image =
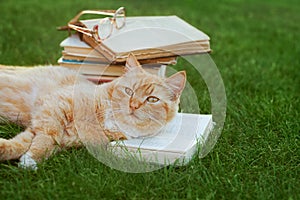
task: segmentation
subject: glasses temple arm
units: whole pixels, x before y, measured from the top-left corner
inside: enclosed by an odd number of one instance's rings
[[[77,22],[78,22],[79,19],[82,15],[87,14],[92,14],[105,15],[114,16],[114,13],[117,11],[115,10],[84,10],[82,11],[76,15],[73,19],[69,21],[69,24],[73,24]]]

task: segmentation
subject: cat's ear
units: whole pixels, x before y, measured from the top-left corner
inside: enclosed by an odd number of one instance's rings
[[[166,83],[173,92],[174,94],[173,100],[177,100],[180,96],[185,86],[186,80],[186,72],[184,71],[180,71],[166,79],[165,81]]]
[[[125,72],[127,72],[133,70],[143,70],[140,64],[136,58],[131,52],[128,56],[127,61],[126,59]]]

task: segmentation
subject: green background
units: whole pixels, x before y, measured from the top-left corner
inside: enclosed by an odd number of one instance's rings
[[[87,1],[29,0],[25,1],[15,0],[6,1],[0,0],[0,63],[8,65],[36,65],[55,64],[61,53],[60,43],[67,35],[56,30],[57,26],[64,25],[77,13],[84,9],[115,9],[121,6],[126,6],[128,16],[147,15],[177,15],[206,33],[211,37],[212,57],[223,79],[227,96],[227,116],[223,132],[212,152],[202,159],[195,158],[185,167],[166,167],[150,173],[134,174],[126,173],[111,169],[97,161],[84,149],[75,149],[63,152],[43,162],[37,172],[33,172],[19,169],[14,161],[0,163],[0,194],[2,199],[131,199],[295,199],[300,199],[300,138],[299,111],[300,65],[299,61],[300,49],[300,25],[300,5],[298,1],[272,0],[265,1],[255,0],[248,1],[238,0],[182,1],[178,0],[126,1]],[[1,137],[9,137],[20,131],[20,127],[10,124],[1,124],[0,129]],[[187,70],[190,83],[196,82],[197,77]],[[201,90],[198,95],[201,103]]]

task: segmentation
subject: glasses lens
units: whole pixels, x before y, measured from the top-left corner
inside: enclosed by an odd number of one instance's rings
[[[117,10],[115,14],[116,23],[116,27],[118,28],[122,28],[125,24],[125,10],[126,9],[122,8],[118,10]]]
[[[103,40],[109,37],[112,31],[112,24],[110,20],[108,19],[110,18],[105,18],[100,21],[100,25],[98,27],[98,34],[100,38],[101,39]]]

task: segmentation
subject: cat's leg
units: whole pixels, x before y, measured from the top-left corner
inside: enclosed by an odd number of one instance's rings
[[[32,143],[33,137],[34,139],[35,133],[29,128],[22,132],[14,137],[15,138],[9,139],[10,140],[0,138],[0,160],[6,160],[17,159],[25,153],[30,147]]]
[[[80,103],[74,105],[74,126],[76,127],[76,131],[81,142],[86,146],[90,146],[104,148],[104,150],[109,142],[108,134],[107,136],[103,125],[103,112],[102,110],[98,110],[97,106],[95,106],[95,102],[93,102],[93,99],[85,99],[81,100],[76,100],[79,102],[84,102],[84,104]]]
[[[92,123],[88,120],[83,120],[79,122],[78,122],[76,126],[77,132],[78,132],[78,136],[81,142],[86,146],[94,147],[97,148],[101,148],[105,149],[108,143],[109,143],[109,139],[105,134],[103,128],[96,123],[98,122],[94,122]]]
[[[43,133],[38,133],[34,139],[33,138],[32,144],[29,149],[20,159],[19,166],[24,168],[36,170],[37,168],[37,163],[41,161],[44,158],[48,158],[54,151],[58,149],[58,147],[52,137],[48,135]]]
[[[24,168],[36,170],[37,168],[37,163],[46,158],[50,157],[54,153],[64,147],[69,147],[73,144],[79,145],[79,139],[87,148],[95,153],[101,153],[101,151],[105,150],[106,146],[109,141],[105,135],[102,129],[98,127],[95,123],[90,123],[89,121],[81,120],[77,126],[77,130],[81,132],[79,136],[77,136],[77,133],[72,132],[73,136],[69,134],[65,133],[61,135],[59,130],[55,131],[52,129],[48,129],[43,125],[44,133],[36,133],[36,134],[29,149],[20,159],[19,166]],[[76,135],[76,139],[74,141],[74,135]]]
[[[27,168],[35,170],[37,169],[37,163],[49,157],[58,150],[74,146],[78,146],[83,143],[87,147],[90,149],[97,150],[97,151],[105,149],[108,143],[108,139],[105,135],[103,129],[96,123],[89,118],[92,114],[87,114],[83,113],[78,119],[77,117],[78,122],[74,124],[71,121],[67,119],[67,115],[63,115],[67,111],[60,111],[60,115],[49,115],[49,112],[39,112],[39,115],[33,117],[33,121],[32,128],[36,135],[35,136],[29,149],[20,159],[20,167]],[[60,108],[52,108],[52,112],[53,111]],[[68,129],[71,123],[71,127],[77,127]],[[51,110],[45,107],[43,109]]]

